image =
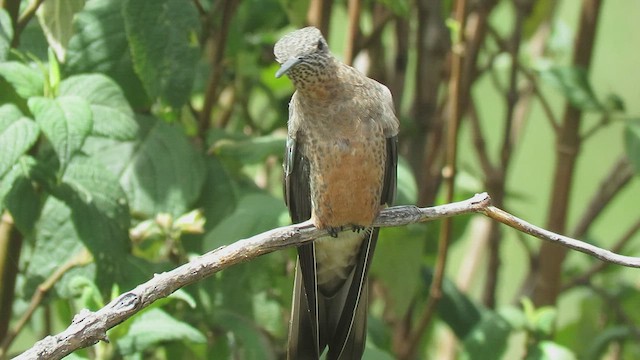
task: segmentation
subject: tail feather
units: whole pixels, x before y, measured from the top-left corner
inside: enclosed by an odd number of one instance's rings
[[[351,273],[339,290],[329,297],[322,294],[317,288],[317,282],[308,280],[316,278],[302,272],[307,271],[312,267],[302,267],[298,261],[295,281],[291,321],[289,335],[288,360],[305,359],[315,360],[319,358],[325,347],[329,346],[326,360],[346,360],[361,359],[366,341],[368,297],[367,274],[373,252],[377,239],[378,229],[367,230],[356,264]],[[317,305],[318,310],[309,308],[309,304]],[[306,297],[311,294],[315,294],[314,300]],[[309,248],[302,253],[309,254]]]

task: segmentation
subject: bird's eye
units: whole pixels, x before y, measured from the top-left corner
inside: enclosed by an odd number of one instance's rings
[[[323,40],[319,40],[317,44],[317,48],[318,50],[322,50],[324,49],[324,45],[322,41]]]

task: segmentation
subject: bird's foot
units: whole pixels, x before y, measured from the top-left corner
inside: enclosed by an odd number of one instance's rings
[[[351,225],[351,228],[353,232],[357,232],[358,233],[363,230],[365,229],[365,227],[360,225]]]
[[[341,227],[329,227],[327,230],[330,236],[334,238],[336,238],[338,237],[338,233],[342,231],[344,229]]]

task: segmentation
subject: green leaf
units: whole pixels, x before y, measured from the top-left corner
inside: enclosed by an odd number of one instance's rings
[[[118,179],[99,163],[90,158],[83,156],[76,156],[69,165],[62,178],[62,182],[55,190],[54,195],[65,202],[71,211],[71,218],[79,238],[89,250],[97,261],[98,270],[96,282],[103,291],[109,291],[114,282],[126,284],[138,273],[133,268],[127,257],[130,248],[128,232],[130,224],[130,215],[125,193],[119,185]]]
[[[268,340],[262,331],[248,318],[240,314],[222,310],[216,312],[215,322],[224,328],[230,330],[237,338],[238,344],[243,350],[243,359],[252,360],[250,359],[261,360],[276,359],[275,350],[269,346]]]
[[[11,19],[6,10],[0,7],[0,61],[5,61],[9,52],[11,43],[13,36],[13,28],[12,24]]]
[[[123,0],[92,0],[86,4],[85,8],[74,17],[74,34],[70,40],[67,51],[67,61],[65,69],[67,73],[73,74],[88,73],[103,73],[116,81],[123,90],[127,98],[134,107],[144,108],[148,106],[148,99],[142,84],[134,71],[125,31],[124,20],[122,14],[122,8]]]
[[[39,23],[47,39],[49,45],[54,51],[57,57],[60,61],[64,62],[67,44],[73,33],[72,25],[72,21],[75,14],[84,7],[85,0],[51,0],[43,2],[37,12]]]
[[[534,329],[540,333],[545,336],[551,336],[555,330],[555,326],[557,318],[557,310],[552,307],[542,307],[538,309],[537,308],[534,325]]]
[[[34,122],[22,116],[19,110],[14,105],[8,104],[0,107],[0,150],[0,179],[1,179],[12,166],[17,162],[19,158],[31,148],[37,139],[39,134],[39,128]]]
[[[31,111],[34,115],[37,122],[51,143],[57,155],[63,170],[65,169],[71,159],[82,146],[90,132],[92,127],[92,118],[91,109],[86,101],[81,98],[74,96],[66,96],[55,99],[36,97],[29,99],[28,104]]]
[[[162,121],[151,117],[138,117],[139,133],[135,141],[119,142],[106,139],[90,138],[84,150],[110,169],[109,170],[118,177],[122,187],[126,193],[132,210],[148,218],[155,214],[163,212],[178,216],[186,212],[200,196],[205,178],[205,169],[202,157],[189,142],[179,127],[168,125]]]
[[[481,320],[464,339],[464,354],[463,358],[478,360],[490,360],[498,358],[505,352],[511,331],[510,324],[498,314],[491,311],[484,311]]]
[[[626,326],[617,326],[605,329],[604,331],[600,331],[590,343],[587,347],[584,357],[580,357],[586,360],[593,360],[602,359],[610,344],[615,341],[621,341],[628,339],[633,341],[634,337],[633,331],[630,327],[625,325]]]
[[[367,341],[366,343],[365,350],[362,357],[363,359],[372,360],[392,360],[395,358],[391,354],[380,349],[374,346],[371,342]]]
[[[529,350],[527,354],[526,360],[575,360],[576,356],[569,349],[551,341],[541,341],[540,343],[536,344],[534,348]]]
[[[378,0],[383,4],[395,14],[401,17],[407,17],[411,12],[412,2],[405,0]]]
[[[531,10],[525,20],[523,28],[523,32],[524,38],[528,39],[535,34],[539,27],[542,22],[548,20],[554,9],[554,0],[540,0],[533,2],[532,10]],[[517,4],[514,6],[526,6]]]
[[[472,332],[477,325],[481,324],[482,320],[482,310],[465,294],[460,291],[453,282],[445,278],[442,285],[443,296],[438,305],[437,312],[442,319],[453,331],[459,339],[464,339]],[[424,268],[425,285],[430,285],[433,278],[433,270],[429,268]]]
[[[131,49],[135,70],[140,77],[148,94],[152,97],[159,97],[174,108],[180,107],[187,101],[193,85],[196,64],[199,56],[198,35],[200,24],[197,11],[191,2],[185,2],[181,0],[127,0],[124,4],[124,15],[127,35]]]
[[[307,22],[307,13],[309,6],[310,0],[306,0],[302,1],[298,0],[279,0],[282,7],[285,11],[290,22],[298,27],[303,27]]]
[[[25,282],[21,290],[24,299],[29,299],[38,286],[61,266],[83,249],[83,245],[71,219],[71,210],[65,203],[53,197],[49,197],[44,204],[40,217],[36,224],[35,229],[29,238],[34,244],[33,249],[28,258],[26,269],[24,270]],[[73,296],[73,292],[70,286],[70,282],[72,278],[81,274],[89,278],[95,278],[95,264],[81,268],[75,269],[65,274],[55,285],[55,292],[59,297],[66,298]]]
[[[224,218],[233,212],[240,196],[237,188],[236,183],[227,170],[216,157],[206,157],[206,177],[205,184],[208,184],[203,189],[198,206],[203,208],[204,215],[207,220],[205,224],[205,231],[211,230]]]
[[[558,89],[567,99],[572,105],[581,110],[586,111],[590,111],[603,112],[604,108],[597,98],[592,88],[589,80],[587,71],[583,68],[573,67],[554,67],[540,72],[540,77],[544,81]]]
[[[61,82],[59,91],[61,96],[69,96],[73,95],[81,97],[89,103],[93,116],[93,130],[92,134],[120,140],[126,140],[134,138],[138,129],[138,125],[135,119],[134,114],[121,89],[112,79],[100,74],[92,74],[90,75],[82,75],[72,76]]]
[[[16,176],[11,176],[11,187],[9,191],[4,197],[4,201],[6,208],[11,214],[16,225],[22,234],[30,234],[33,230],[36,222],[40,214],[41,198],[41,193],[37,190],[35,185],[30,176],[30,167],[34,165],[35,161],[31,158],[27,158],[15,166],[13,170],[17,172]]]
[[[633,165],[635,169],[636,174],[640,174],[640,120],[633,120],[628,122],[627,122],[624,134],[624,137],[626,154],[629,160]]]
[[[19,96],[25,99],[36,96],[42,96],[44,93],[44,78],[41,72],[21,63],[13,61],[0,63],[0,76],[4,78],[15,90]]]
[[[129,355],[149,349],[161,343],[175,341],[185,341],[195,343],[206,343],[206,338],[204,334],[187,323],[179,321],[172,317],[163,310],[157,308],[153,308],[139,314],[134,317],[126,335],[117,341],[117,346],[122,355]]]
[[[413,173],[409,164],[403,157],[399,157],[397,172],[397,191],[395,205],[410,204],[414,204],[417,202],[418,194],[418,188]]]
[[[107,170],[100,164],[96,164],[92,159],[84,156],[78,156],[69,166],[62,179],[63,183],[67,185],[72,189],[74,194],[73,198],[74,202],[78,201],[88,206],[93,207],[102,215],[114,222],[114,225],[123,230],[128,231],[130,223],[129,216],[129,210],[126,199],[126,195],[120,186],[117,179]],[[114,246],[114,238],[108,246]],[[101,246],[107,246],[107,244],[101,244]]]
[[[282,154],[285,148],[286,139],[282,136],[275,135],[267,135],[259,137],[251,137],[241,140],[223,139],[216,142],[210,152],[223,159],[229,159],[240,163],[244,165],[262,163],[269,156]]]
[[[236,207],[235,211],[223,220],[212,230],[205,237],[204,244],[205,248],[210,250],[262,232],[278,226],[280,217],[286,210],[284,203],[280,200],[270,195],[259,193],[252,193],[242,197]]]
[[[380,237],[376,246],[375,256],[371,268],[372,275],[380,279],[387,290],[392,301],[394,313],[399,317],[404,316],[409,308],[410,304],[414,301],[418,290],[424,286],[420,281],[420,270],[426,243],[424,239],[424,226],[404,226],[406,227],[385,228],[380,230]],[[397,239],[403,239],[403,246],[398,246]]]

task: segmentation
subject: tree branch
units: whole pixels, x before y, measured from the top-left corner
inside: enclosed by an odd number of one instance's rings
[[[121,323],[160,298],[166,297],[178,289],[198,281],[228,267],[274,251],[301,245],[310,242],[319,237],[327,235],[326,231],[317,229],[308,221],[303,223],[277,228],[211,251],[171,271],[155,275],[152,279],[121,295],[96,312],[84,310],[75,316],[70,326],[60,333],[41,340],[14,360],[39,359],[60,359],[77,349],[90,346],[101,340],[107,340],[106,331]],[[491,205],[488,193],[482,193],[464,201],[426,208],[419,208],[415,206],[399,206],[383,210],[373,225],[379,227],[400,226],[466,214],[480,213],[514,228],[537,237],[587,254],[608,262],[631,267],[640,267],[640,258],[619,255],[584,242],[553,233],[526,222]]]

